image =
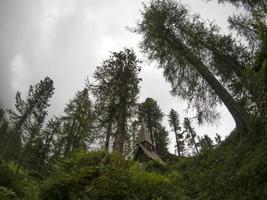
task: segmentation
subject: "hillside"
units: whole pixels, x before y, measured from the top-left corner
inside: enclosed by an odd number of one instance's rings
[[[54,160],[49,167],[47,176],[25,170],[21,170],[16,176],[12,163],[7,164],[1,163],[0,199],[6,200],[17,199],[51,200],[56,199],[72,200],[79,199],[103,199],[107,200],[116,199],[122,199],[132,200],[136,199],[151,200],[167,199],[196,200],[238,199],[247,200],[257,199],[262,200],[266,199],[267,195],[267,145],[266,147],[267,138],[266,134],[255,128],[256,135],[248,135],[240,140],[239,134],[234,132],[218,147],[214,149],[207,149],[202,151],[199,156],[194,157],[182,158],[171,156],[165,157],[166,165],[162,165],[156,162],[149,162],[141,165],[135,161],[128,161],[115,154],[108,154],[102,151],[96,152],[92,152],[78,151],[65,158]]]

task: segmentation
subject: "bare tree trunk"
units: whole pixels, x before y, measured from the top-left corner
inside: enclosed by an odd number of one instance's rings
[[[249,131],[250,127],[250,119],[249,115],[245,110],[245,109],[238,104],[230,94],[209,70],[207,66],[205,66],[201,60],[196,56],[194,54],[180,39],[175,36],[171,30],[166,29],[167,38],[168,38],[170,45],[172,45],[174,49],[182,49],[185,53],[184,55],[188,61],[192,64],[201,76],[208,82],[210,86],[215,92],[225,105],[231,114],[234,119],[239,130],[240,130],[245,133]]]

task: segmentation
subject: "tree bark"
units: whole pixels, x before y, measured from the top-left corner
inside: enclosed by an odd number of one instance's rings
[[[182,49],[185,53],[184,55],[187,60],[192,64],[201,76],[208,82],[210,86],[215,92],[225,105],[231,114],[235,121],[237,128],[243,132],[248,132],[250,128],[250,119],[249,115],[245,110],[245,109],[238,104],[230,94],[223,86],[215,77],[203,63],[180,39],[175,36],[171,30],[165,29],[167,37],[169,41],[171,46],[176,49]]]
[[[178,155],[180,158],[181,155],[179,142],[177,130],[175,128],[174,132],[175,132],[176,143]]]
[[[199,154],[199,151],[197,145],[195,141],[195,136],[194,138],[192,133],[191,132],[191,136],[195,149],[197,154]]]
[[[113,148],[114,151],[122,155],[123,153],[125,137],[126,127],[126,118],[124,114],[121,114],[118,121],[118,124],[116,132],[115,137]]]
[[[109,147],[110,138],[111,134],[112,127],[112,123],[111,119],[108,123],[108,129],[106,134],[105,145],[105,149],[108,153]]]
[[[127,107],[127,92],[123,87],[121,94],[119,104],[119,115],[117,121],[117,128],[116,132],[113,146],[113,150],[122,155],[123,155],[124,144],[126,133]],[[124,76],[123,78],[125,78]]]

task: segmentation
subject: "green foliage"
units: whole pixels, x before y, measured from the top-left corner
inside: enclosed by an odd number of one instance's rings
[[[163,175],[153,172],[148,172],[141,168],[138,163],[126,161],[116,154],[111,155],[104,152],[91,152],[89,153],[80,151],[73,154],[62,162],[59,162],[54,165],[54,171],[48,180],[45,181],[42,187],[41,199],[77,199],[82,198],[111,200],[116,199],[120,200],[127,199],[153,200],[160,199],[185,199],[180,184],[180,178],[178,175],[174,176]]]
[[[20,149],[21,145],[21,143],[19,135],[14,132],[14,131],[10,129],[8,121],[5,116],[5,111],[2,109],[0,109],[0,158],[6,160],[13,160],[17,158],[17,153]],[[6,144],[9,142],[9,145]]]
[[[88,88],[84,88],[82,91],[78,91],[75,96],[66,106],[64,110],[64,115],[61,119],[63,124],[63,130],[61,131],[62,135],[59,139],[59,143],[63,142],[64,150],[63,148],[64,156],[71,152],[78,149],[86,149],[86,145],[91,144],[94,140],[96,136],[92,130],[94,118],[93,116],[92,103],[89,97],[89,92]]]
[[[20,188],[19,188],[16,180],[17,178],[16,176],[7,164],[2,161],[0,161],[0,186],[5,188],[9,191],[12,191],[18,194],[20,194],[22,193]],[[1,191],[4,192],[4,191],[5,190]]]
[[[182,131],[181,133],[180,121],[179,118],[179,114],[173,109],[171,109],[169,115],[168,114],[169,120],[169,124],[172,129],[173,132],[175,133],[176,145],[178,156],[179,156],[183,155],[183,151],[185,150],[184,136]]]
[[[0,186],[0,199],[3,200],[16,200],[17,198],[17,196],[14,191],[11,190],[5,187]]]
[[[46,117],[48,113],[46,109],[50,106],[49,102],[54,92],[53,81],[48,77],[47,77],[35,85],[30,85],[29,90],[27,96],[25,100],[22,99],[20,92],[17,92],[16,97],[15,106],[15,110],[9,110],[9,116],[13,132],[14,132],[8,139],[0,155],[5,155],[6,151],[11,143],[12,143],[17,136],[23,145],[19,152],[17,152],[18,156],[18,162],[19,164],[29,168],[35,168],[35,169],[39,167],[39,153],[41,150],[43,145],[40,137],[42,128]]]
[[[0,199],[13,200],[13,199],[20,200],[36,200],[38,199],[39,191],[39,183],[42,179],[39,175],[37,176],[32,173],[28,173],[30,172],[26,170],[20,170],[20,172],[19,173],[15,173],[16,169],[16,164],[12,162],[8,163],[1,162],[0,165]]]
[[[133,115],[136,108],[139,89],[139,83],[141,79],[138,77],[140,70],[139,63],[133,50],[125,49],[124,51],[112,52],[110,58],[105,60],[101,66],[98,66],[94,74],[94,78],[97,84],[90,85],[93,94],[96,100],[96,114],[98,117],[100,129],[104,129],[104,134],[106,137],[106,143],[105,145],[106,151],[109,147],[109,141],[112,135],[114,136],[114,143],[113,148],[118,152],[123,153],[124,142],[127,137],[127,124],[129,120]],[[113,135],[113,123],[116,127]]]
[[[191,120],[190,119],[186,117],[187,118],[184,118],[183,126],[185,130],[186,134],[187,132],[186,137],[188,146],[192,148],[192,151],[196,154],[200,153],[199,152],[199,148],[198,150],[199,144],[196,140],[197,136],[197,134],[195,130],[192,126],[191,124]]]
[[[150,135],[151,140],[155,147],[158,154],[162,156],[167,154],[168,152],[168,133],[165,128],[165,127],[162,126],[162,119],[164,115],[156,100],[152,98],[146,98],[146,100],[138,105],[138,117],[139,123],[144,123],[146,126]]]
[[[242,138],[242,142],[240,144],[240,133],[234,132],[218,147],[214,149],[206,149],[200,152],[199,156],[189,159],[185,162],[181,163],[179,169],[183,174],[188,176],[188,178],[195,186],[199,191],[200,199],[211,200],[215,200],[220,199],[224,200],[233,199],[238,199],[246,200],[257,199],[262,200],[266,199],[267,161],[266,162],[267,150],[266,146],[267,138],[262,129],[257,132],[257,137],[252,135]],[[254,128],[255,131],[258,130]]]
[[[205,134],[203,137],[199,138],[199,144],[201,148],[201,152],[202,151],[208,150],[213,148],[214,146],[212,139],[207,135]]]
[[[159,67],[163,68],[166,80],[171,83],[172,89],[172,94],[179,96],[189,101],[191,107],[195,109],[197,118],[199,123],[206,122],[214,122],[218,117],[216,110],[217,105],[223,102],[235,120],[238,127],[246,133],[249,128],[249,116],[247,112],[234,98],[240,91],[236,92],[228,86],[232,85],[236,87],[236,82],[240,83],[242,93],[243,89],[247,92],[248,89],[246,84],[250,79],[245,72],[245,65],[249,55],[245,48],[241,45],[236,44],[231,36],[220,35],[218,27],[213,24],[208,25],[197,15],[190,14],[186,7],[176,1],[170,0],[154,1],[152,0],[149,4],[144,6],[144,10],[142,14],[142,19],[138,25],[136,32],[142,34],[143,38],[141,45],[143,50],[151,60],[155,60],[159,62]],[[215,77],[219,77],[220,81]]]
[[[142,164],[144,165],[144,169],[149,172],[153,172],[163,174],[171,171],[169,169],[167,166],[160,163],[156,161],[149,161],[149,162]]]

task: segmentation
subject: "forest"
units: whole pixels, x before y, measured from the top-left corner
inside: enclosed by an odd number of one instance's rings
[[[171,87],[171,96],[183,99],[194,112],[194,116],[181,117],[175,107],[165,114],[155,98],[147,97],[143,102],[139,101],[142,63],[133,49],[126,47],[120,51],[113,52],[97,66],[93,74],[93,81],[89,78],[84,81],[83,89],[75,93],[64,107],[63,113],[57,116],[50,116],[48,112],[55,91],[54,82],[50,77],[45,77],[41,80],[29,86],[27,94],[22,94],[19,90],[15,96],[15,104],[12,109],[0,108],[0,200],[164,200],[267,200],[267,22],[267,2],[263,0],[217,0],[218,4],[230,4],[241,12],[228,17],[229,28],[235,34],[223,34],[215,23],[204,20],[197,14],[190,11],[187,7],[175,0],[152,0],[141,7],[141,18],[130,31],[142,37],[140,48],[145,57],[163,71],[163,76]],[[234,119],[236,127],[224,140],[218,133],[214,139],[205,134],[201,136],[196,130],[195,124],[215,124],[219,119],[218,106],[224,105]],[[170,138],[175,139],[175,153],[170,153]],[[168,128],[163,122],[163,118],[168,119]]]

